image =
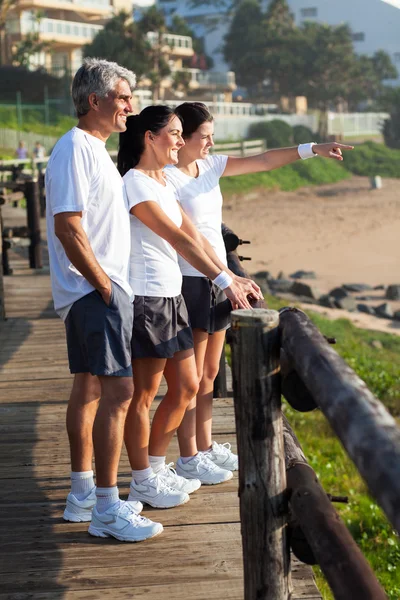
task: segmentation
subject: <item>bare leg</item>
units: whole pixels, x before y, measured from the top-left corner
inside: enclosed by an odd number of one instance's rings
[[[168,385],[168,390],[160,404],[154,416],[152,424],[149,449],[152,456],[165,456],[167,451],[168,446],[175,432],[181,423],[189,403],[197,393],[198,387],[198,379],[195,358],[193,349],[175,353],[173,358],[168,359],[164,371],[164,375]]]
[[[132,377],[111,377],[99,376],[101,387],[101,397],[93,429],[93,440],[95,453],[96,475],[97,487],[106,488],[116,486],[117,482],[118,467],[123,440],[125,420],[132,397],[133,389]]]
[[[136,359],[132,362],[134,374],[134,391],[132,401],[125,424],[125,442],[132,470],[142,470],[149,467],[149,448],[150,426],[149,413],[150,407],[158,391],[166,363],[166,359],[143,358],[145,359]]]
[[[181,456],[187,457],[196,455],[198,450],[196,439],[196,395],[190,402],[187,408],[183,419],[177,433],[180,452]],[[193,329],[194,347],[195,358],[198,382],[202,380],[204,362],[209,336],[207,332],[201,329]]]
[[[93,376],[89,373],[80,373],[75,375],[67,410],[66,419],[66,423],[70,446],[71,466],[71,470],[77,472],[92,471],[93,447],[93,426],[100,399],[101,392],[100,383],[97,377]]]
[[[225,339],[225,330],[210,335],[208,341],[203,370],[203,375],[197,397],[196,420],[196,435],[198,450],[203,451],[209,449],[212,444],[212,417],[213,395],[213,387],[214,381],[218,373],[220,359]]]

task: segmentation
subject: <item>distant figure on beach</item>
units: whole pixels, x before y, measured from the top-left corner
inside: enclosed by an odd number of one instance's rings
[[[39,159],[43,159],[45,156],[45,149],[41,144],[39,141],[37,141],[34,148],[33,153],[33,158],[37,160]],[[36,165],[38,170],[41,171],[43,164],[42,162],[37,162]]]
[[[21,140],[19,143],[15,153],[16,157],[20,159],[24,159],[28,158],[28,151],[25,145],[25,142]]]
[[[162,533],[162,525],[138,516],[143,507],[141,502],[124,502],[120,500],[117,484],[118,468],[123,441],[125,421],[133,392],[131,357],[131,341],[133,322],[132,290],[128,280],[130,249],[130,226],[127,200],[123,181],[105,147],[106,142],[111,133],[125,131],[127,117],[132,111],[132,93],[136,80],[134,73],[112,62],[88,57],[75,75],[72,85],[72,95],[79,123],[59,140],[53,150],[46,170],[47,228],[52,287],[55,309],[65,322],[70,371],[75,375],[67,411],[67,425],[71,457],[71,491],[68,495],[63,519],[74,522],[90,521],[89,534],[98,537],[114,537],[120,541],[137,542]],[[94,482],[92,467],[94,449],[97,487]]]

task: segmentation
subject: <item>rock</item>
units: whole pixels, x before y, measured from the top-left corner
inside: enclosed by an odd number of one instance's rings
[[[256,272],[251,276],[254,278],[265,279],[268,281],[271,279],[273,279],[273,277],[269,271],[264,270]]]
[[[365,296],[356,296],[355,299],[359,301],[367,301],[376,299],[375,297],[367,296],[363,295]]]
[[[367,284],[343,284],[344,285],[342,287],[346,290],[350,292],[361,292],[371,290],[373,289],[373,287]]]
[[[327,295],[329,294],[324,294],[326,295],[321,296],[319,300],[319,304],[322,306],[330,308],[336,308],[335,299],[334,297]]]
[[[288,276],[293,279],[316,279],[317,277],[315,272],[313,271],[308,271],[300,270],[293,273],[292,274]]]
[[[280,271],[277,276],[277,279],[280,280],[286,280],[288,279],[286,275],[285,275],[283,271]]]
[[[381,341],[379,340],[373,340],[370,345],[375,348],[378,349],[383,349],[383,345]]]
[[[385,288],[385,286],[383,285],[377,285],[372,288],[375,290],[384,290]]]
[[[290,289],[291,293],[297,296],[303,296],[317,300],[321,297],[320,291],[315,287],[305,283],[297,281],[295,281],[292,285]]]
[[[400,300],[400,284],[391,284],[393,285],[389,285],[386,291],[386,299],[393,300]]]
[[[357,304],[357,309],[360,313],[361,312],[375,316],[375,311],[373,307],[365,304]]]
[[[391,305],[388,303],[384,303],[374,308],[376,309],[375,310],[375,314],[380,317],[383,318],[392,319],[394,315],[393,312]]]
[[[334,297],[335,299],[339,299],[343,298],[351,296],[349,295],[351,294],[342,287],[338,287],[331,290],[328,295]]]
[[[395,310],[393,317],[395,320],[399,320],[400,322],[400,310],[396,311]]]
[[[271,289],[273,293],[278,293],[280,292],[285,293],[289,293],[292,285],[294,284],[291,280],[281,279],[272,279],[268,281],[268,284]]]
[[[350,311],[352,312],[357,310],[357,305],[355,300],[351,295],[340,298],[335,298],[335,304],[337,308]]]

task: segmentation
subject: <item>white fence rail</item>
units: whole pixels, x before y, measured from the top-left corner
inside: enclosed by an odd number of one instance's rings
[[[32,153],[35,144],[38,140],[43,146],[48,154],[54,146],[58,139],[57,137],[42,135],[41,134],[28,132],[11,129],[0,129],[0,148],[4,148],[16,150],[19,142],[24,141],[29,153]]]

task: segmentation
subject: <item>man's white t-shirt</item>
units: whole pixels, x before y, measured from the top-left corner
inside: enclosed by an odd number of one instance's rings
[[[64,321],[72,304],[95,289],[70,262],[61,243],[55,235],[54,226],[54,215],[66,212],[82,212],[81,223],[97,261],[110,278],[124,289],[133,301],[133,296],[128,281],[130,246],[130,232],[127,200],[122,178],[107,151],[104,142],[78,128],[74,127],[59,140],[53,150],[46,169],[46,210],[48,245],[52,288],[55,309]]]
[[[155,233],[135,216],[131,214],[131,252],[129,281],[135,295],[171,298],[181,294],[182,276],[179,266],[177,253],[168,242]],[[179,228],[182,224],[182,214],[176,199],[173,187],[167,182],[165,186],[138,170],[132,169],[123,176],[128,199],[129,209],[143,202],[154,201]]]
[[[205,159],[196,161],[199,172],[196,178],[188,176],[175,166],[168,166],[165,170],[167,179],[174,187],[178,201],[197,229],[207,238],[220,260],[227,266],[226,251],[221,231],[222,215],[222,206],[223,200],[219,184],[219,180],[225,170],[228,157],[224,155],[211,155]],[[205,276],[196,269],[180,256],[179,265],[184,276]]]

